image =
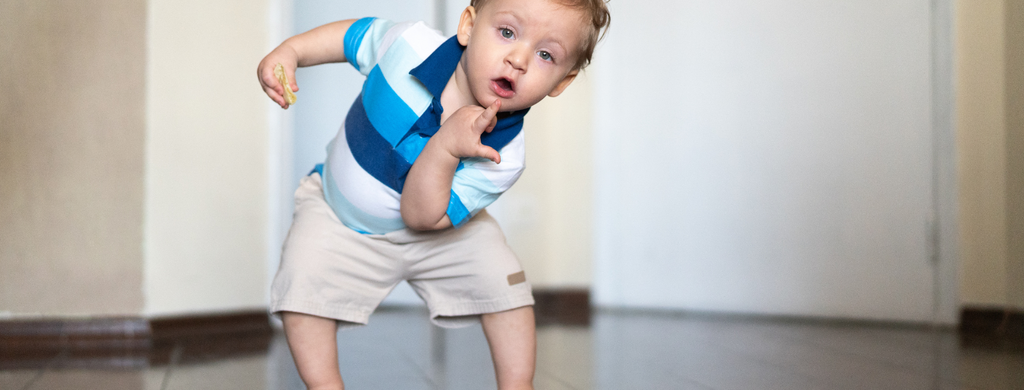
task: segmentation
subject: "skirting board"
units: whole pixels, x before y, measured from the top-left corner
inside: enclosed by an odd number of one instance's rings
[[[53,319],[0,321],[0,368],[34,368],[56,365],[67,367],[144,367],[209,360],[265,353],[269,347],[273,332],[267,313],[263,311],[157,318],[125,317],[106,317],[82,319]],[[588,326],[591,314],[589,291],[585,289],[539,289],[534,291],[536,320],[538,325],[559,325]]]
[[[962,344],[969,347],[978,346],[976,347],[1007,349],[1024,351],[1024,311],[1006,308],[984,307],[969,307],[962,308],[959,329]]]
[[[156,318],[121,317],[111,318],[24,320],[0,321],[0,368],[38,367],[56,364],[61,366],[84,367],[142,367],[166,364],[173,360],[177,362],[203,361],[228,357],[266,353],[273,333],[266,311],[247,312]]]
[[[537,325],[553,325],[551,324],[586,326],[590,324],[591,317],[590,292],[586,289],[534,289],[533,294],[536,302],[534,308]]]

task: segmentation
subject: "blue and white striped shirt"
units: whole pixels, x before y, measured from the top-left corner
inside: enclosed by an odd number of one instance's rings
[[[327,148],[328,155],[322,170],[325,198],[343,224],[364,234],[381,234],[405,228],[400,213],[400,198],[408,170],[433,134],[439,129],[442,109],[439,99],[463,52],[463,48],[454,37],[447,39],[421,22],[397,24],[383,19],[362,18],[349,27],[344,39],[344,52],[349,62],[367,78],[342,127]],[[500,113],[494,130],[481,136],[481,142],[496,149],[501,156],[501,165],[483,158],[463,158],[454,177],[447,215],[456,228],[494,201],[518,179],[525,166],[525,142],[521,128],[527,109],[511,113]]]

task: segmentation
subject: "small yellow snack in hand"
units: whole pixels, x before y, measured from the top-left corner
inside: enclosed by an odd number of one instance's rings
[[[290,84],[284,70],[283,66],[279,62],[274,69],[274,73],[279,82],[282,86],[284,90],[285,94],[284,98],[289,105],[293,104],[297,101],[297,97],[290,88]]]

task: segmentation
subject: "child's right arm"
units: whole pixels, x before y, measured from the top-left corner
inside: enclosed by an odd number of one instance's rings
[[[496,99],[487,109],[477,106],[465,106],[455,111],[442,125],[435,135],[431,137],[409,171],[404,186],[400,202],[400,211],[404,224],[415,230],[438,230],[452,226],[454,221],[450,220],[447,212],[451,199],[453,180],[462,157],[482,157],[499,164],[501,157],[498,151],[481,143],[481,134],[492,131],[496,123],[496,115],[500,107],[500,101]]]
[[[295,72],[296,68],[336,62],[345,62],[344,45],[345,32],[357,19],[350,19],[327,24],[287,39],[265,57],[258,66],[257,73],[260,84],[267,95],[283,108],[288,109],[288,104],[283,97],[284,91],[274,74],[274,68],[277,63],[282,64],[293,92],[298,90]]]

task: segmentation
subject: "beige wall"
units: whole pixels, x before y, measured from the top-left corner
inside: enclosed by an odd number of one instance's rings
[[[150,0],[148,17],[147,100],[145,230],[145,315],[155,315],[264,307],[269,282],[266,274],[268,133],[266,116],[267,104],[255,78],[255,67],[267,50],[269,25],[268,2],[181,0]]]
[[[1007,170],[1007,189],[1008,241],[1009,245],[1007,282],[1010,304],[1019,308],[1024,308],[1024,0],[1006,0],[1006,95],[1007,155],[1008,159]]]
[[[1017,0],[958,0],[957,5],[957,124],[959,157],[961,245],[962,251],[961,300],[964,305],[1005,307],[1010,306],[1024,307],[1024,159],[1024,101],[1021,90],[1024,86],[1024,33],[1024,2]]]
[[[585,72],[558,98],[547,98],[532,109],[524,124],[527,146],[527,168],[520,180],[490,210],[501,222],[509,244],[521,259],[525,270],[535,288],[589,288],[592,275],[592,231],[591,227],[592,201],[591,86]]]
[[[256,64],[268,48],[268,4],[239,1],[30,1],[0,2],[0,189],[0,315],[89,316],[118,315],[163,315],[264,308],[267,288],[267,105],[253,76]]]
[[[0,199],[0,312],[17,315],[121,315],[138,313],[142,307],[143,144],[144,140],[145,0],[12,0],[0,2]]]

